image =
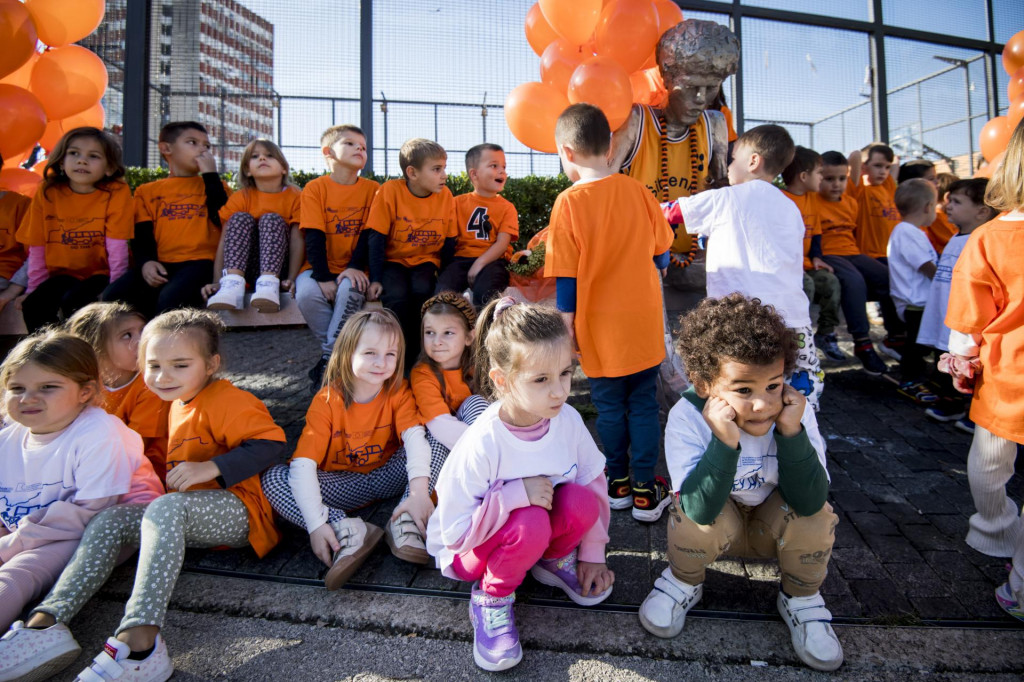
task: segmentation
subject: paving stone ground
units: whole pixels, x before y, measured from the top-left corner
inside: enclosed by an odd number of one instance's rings
[[[897,396],[893,384],[883,379],[868,377],[854,360],[847,366],[827,368],[826,388],[818,418],[828,445],[828,464],[831,477],[830,501],[840,519],[828,577],[821,591],[836,618],[894,624],[940,620],[1014,622],[996,606],[992,591],[1006,576],[1005,560],[988,557],[969,548],[963,540],[973,505],[967,483],[966,458],[971,438],[950,426],[929,422],[921,409]],[[305,328],[230,331],[222,347],[227,363],[227,377],[264,400],[292,443],[299,438],[309,400],[307,371],[317,358],[317,346]],[[633,520],[628,512],[613,512],[607,561],[616,574],[615,590],[607,603],[633,609],[639,605],[666,564],[666,519],[649,526]],[[286,539],[262,562],[250,551],[189,551],[185,570],[222,570],[268,579],[318,579],[324,568],[309,550],[306,532],[282,521]],[[778,580],[777,567],[769,562],[723,559],[710,569],[700,610],[752,614],[773,614]],[[468,585],[447,580],[435,569],[416,567],[391,557],[383,543],[351,581],[364,586],[467,592]],[[557,591],[528,580],[519,593],[519,600],[565,600]],[[364,510],[360,515],[383,527],[396,501],[391,499]],[[574,405],[589,404],[585,379],[574,380]],[[1012,499],[1024,500],[1024,482],[1019,470],[1009,486]]]

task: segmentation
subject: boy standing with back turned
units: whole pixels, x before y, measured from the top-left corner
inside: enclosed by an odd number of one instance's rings
[[[589,379],[593,403],[598,409],[597,426],[607,460],[610,506],[614,509],[632,508],[633,518],[647,523],[658,520],[671,499],[664,481],[655,477],[654,470],[659,454],[659,424],[655,382],[665,351],[661,285],[658,270],[666,268],[673,234],[651,193],[639,181],[614,172],[609,163],[611,132],[605,115],[595,106],[580,103],[568,107],[557,120],[555,138],[562,165],[573,185],[558,196],[552,209],[546,248],[545,276],[557,278],[557,305],[579,346],[582,369]],[[635,481],[630,486],[630,457]]]

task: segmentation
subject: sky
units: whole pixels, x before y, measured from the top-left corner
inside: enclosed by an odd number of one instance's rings
[[[397,149],[408,137],[433,137],[449,150],[449,172],[463,170],[463,150],[486,139],[505,146],[512,175],[557,173],[557,157],[530,152],[507,131],[500,108],[508,92],[520,83],[539,79],[539,60],[526,41],[523,22],[532,0],[374,0],[374,98],[389,100],[387,116],[374,104],[374,171],[397,173]],[[870,81],[864,82],[869,59],[867,34],[747,18],[742,25],[742,59],[745,88],[744,107],[749,126],[765,121],[785,122],[798,144],[845,151],[871,142]],[[359,1],[305,0],[301,3],[282,3],[277,0],[240,0],[275,25],[275,89],[283,96],[279,136],[293,167],[320,171],[319,132],[334,123],[359,122]],[[969,65],[970,85],[961,67],[894,94],[889,98],[891,139],[919,153],[922,145],[950,157],[965,154],[985,121],[986,92],[983,59]],[[939,33],[983,39],[987,31],[984,0],[882,0],[886,23]],[[885,43],[889,90],[948,68],[934,56],[971,60],[978,52],[891,38]],[[870,0],[748,0],[751,5],[868,20]],[[1002,42],[1024,26],[1024,1],[993,0],[996,38]],[[683,10],[685,16],[727,23],[727,15]],[[968,92],[975,120],[970,133],[965,121]],[[1000,98],[1004,107],[1006,75],[1002,74]],[[727,98],[732,102],[731,83],[726,83]]]

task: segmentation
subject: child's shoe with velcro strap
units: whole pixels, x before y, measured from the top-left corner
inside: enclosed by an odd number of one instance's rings
[[[777,600],[777,609],[790,630],[792,643],[797,656],[807,665],[815,670],[828,671],[836,670],[842,663],[844,658],[842,647],[831,625],[832,614],[825,606],[824,601],[819,592],[807,597],[789,597],[780,591]]]
[[[256,281],[253,294],[250,300],[250,305],[255,308],[261,313],[275,313],[280,311],[280,281],[277,276],[263,274]]]
[[[44,629],[27,628],[22,621],[16,621],[0,640],[0,681],[39,682],[52,679],[74,661],[81,652],[81,648],[66,625],[59,623]]]
[[[210,296],[207,302],[207,308],[213,310],[243,310],[246,281],[241,275],[227,274],[222,276],[219,282],[217,292]]]
[[[120,682],[163,682],[172,676],[174,668],[162,637],[157,635],[154,647],[149,656],[142,660],[130,659],[131,650],[127,644],[112,637],[108,639],[102,652],[94,658],[92,664],[77,675],[75,682],[103,682],[116,679]]]
[[[939,396],[931,391],[923,382],[907,381],[899,384],[898,393],[902,396],[920,405],[929,405],[939,401]]]
[[[562,589],[571,600],[580,605],[585,606],[595,605],[603,601],[611,594],[612,588],[610,587],[601,593],[594,593],[588,596],[584,596],[577,575],[577,550],[575,549],[564,557],[552,559],[542,559],[531,568],[531,573],[536,580],[542,584]]]
[[[677,636],[684,628],[686,615],[690,609],[701,600],[703,589],[702,584],[690,585],[676,578],[672,573],[671,568],[666,567],[655,582],[652,590],[645,599],[639,610],[639,618],[642,625],[646,630],[657,637],[668,638]]]
[[[522,660],[522,649],[515,623],[513,606],[515,601],[515,593],[504,597],[496,597],[489,595],[481,589],[478,583],[473,586],[469,608],[470,616],[474,629],[474,661],[482,669],[493,672],[505,670],[517,665]]]
[[[632,515],[634,519],[642,522],[651,523],[658,521],[662,515],[663,511],[671,504],[672,498],[668,485],[662,477],[656,476],[651,482],[637,482],[632,488],[633,504]]]
[[[625,477],[613,480],[608,483],[608,492],[610,508],[614,510],[622,510],[630,508],[633,503],[632,489],[629,475]]]
[[[332,567],[328,569],[324,579],[328,590],[336,590],[343,586],[367,558],[384,534],[383,530],[358,518],[345,518],[329,523],[342,547],[334,555]]]
[[[385,539],[393,555],[400,559],[411,563],[423,565],[430,563],[431,557],[426,548],[424,537],[409,512],[403,512],[400,516],[389,523]]]

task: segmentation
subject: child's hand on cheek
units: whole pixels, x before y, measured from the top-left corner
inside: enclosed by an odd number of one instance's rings
[[[784,383],[782,395],[783,408],[776,421],[776,429],[783,437],[792,437],[798,435],[802,428],[801,421],[807,402],[806,398],[801,392]]]
[[[735,422],[737,412],[725,400],[716,396],[709,396],[703,411],[703,416],[715,436],[723,443],[733,449],[738,448],[740,435],[739,429]]]

